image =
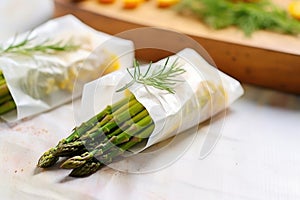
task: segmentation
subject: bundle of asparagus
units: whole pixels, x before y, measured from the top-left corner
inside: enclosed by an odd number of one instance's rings
[[[103,110],[75,129],[67,138],[63,139],[54,147],[45,152],[39,159],[37,166],[43,168],[52,166],[62,157],[68,157],[59,167],[67,169],[73,169],[69,176],[79,177],[89,175],[95,172],[103,166],[125,157],[132,151],[131,147],[146,142],[134,149],[135,154],[157,143],[197,125],[223,109],[239,97],[243,92],[239,82],[211,67],[201,56],[191,49],[185,49],[174,56],[170,57],[171,64],[169,65],[169,58],[161,60],[153,65],[151,63],[143,68],[136,62],[133,63],[134,68],[126,71],[117,71],[105,76],[86,85],[83,92],[82,105],[83,112],[89,113],[90,109]],[[122,95],[116,97],[120,100],[103,109],[92,106],[94,97],[97,106],[111,104],[103,98],[103,91],[110,99],[114,99],[116,92]],[[122,99],[128,89],[130,95]],[[198,64],[203,71],[197,71]],[[193,65],[186,60],[193,61]],[[121,81],[116,84],[116,80]],[[90,112],[89,116],[94,115]]]
[[[153,121],[145,107],[137,101],[134,95],[130,93],[129,97],[123,99],[110,106],[108,106],[102,111],[78,127],[74,129],[73,133],[67,138],[62,140],[54,147],[45,152],[38,161],[38,167],[46,168],[55,164],[58,160],[60,156],[69,157],[61,166],[61,168],[70,169],[74,169],[69,175],[75,177],[86,176],[91,174],[98,170],[104,164],[106,165],[123,156],[126,150],[148,138],[154,130],[154,125]],[[134,61],[134,75],[128,70],[129,74],[133,79],[123,87],[116,91],[118,92],[125,90],[136,82],[139,82],[171,93],[175,92],[172,87],[176,82],[175,77],[185,72],[175,61],[170,68],[167,68],[168,58],[165,65],[157,71],[150,72],[151,64],[145,74],[141,73],[140,67],[138,62]]]
[[[97,171],[104,164],[108,164],[121,157],[126,150],[148,138],[154,129],[154,125],[152,120],[144,106],[137,101],[133,95],[125,98],[110,106],[108,106],[102,111],[84,123],[74,129],[71,135],[64,139],[63,139],[54,147],[45,152],[38,161],[38,167],[46,168],[52,166],[58,161],[59,157],[70,157],[61,166],[61,168],[69,169],[73,169],[69,176],[78,177],[87,176]]]
[[[0,70],[0,115],[4,114],[16,108],[16,106],[14,101],[11,95],[7,86],[6,81],[3,75],[2,70]]]

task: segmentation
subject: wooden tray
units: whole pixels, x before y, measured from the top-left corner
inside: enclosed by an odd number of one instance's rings
[[[135,10],[127,10],[123,9],[120,1],[113,4],[107,5],[100,4],[96,1],[90,0],[79,3],[72,3],[67,0],[55,0],[56,10],[55,17],[61,16],[67,14],[73,14],[87,24],[96,29],[113,35],[124,31],[142,27],[159,27],[174,30],[187,35],[202,45],[213,59],[219,69],[243,82],[271,88],[292,93],[300,94],[300,37],[290,36],[264,31],[258,31],[249,38],[244,36],[242,32],[234,28],[230,28],[218,31],[210,29],[201,23],[199,20],[188,17],[180,16],[170,9],[161,9],[157,8],[154,1],[147,1]],[[155,61],[167,55],[159,51],[146,51],[137,53],[136,57]],[[277,0],[278,3],[285,7],[289,0]],[[134,37],[129,39],[135,40]],[[176,48],[181,48],[180,45]]]

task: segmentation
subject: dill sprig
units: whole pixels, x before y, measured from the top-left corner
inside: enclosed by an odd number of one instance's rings
[[[132,80],[123,87],[117,90],[117,92],[123,91],[131,86],[135,83],[139,83],[144,85],[147,86],[151,86],[161,90],[165,90],[169,92],[170,93],[175,93],[174,86],[177,83],[182,81],[178,79],[175,78],[179,75],[182,74],[186,71],[185,70],[181,68],[177,61],[179,59],[177,59],[172,63],[170,67],[167,67],[169,59],[170,58],[167,58],[165,64],[161,67],[157,67],[156,69],[152,70],[151,71],[152,63],[151,61],[144,75],[141,71],[140,66],[140,65],[137,60],[134,60],[133,67],[134,65],[134,70],[133,74],[132,74],[127,67],[127,71],[132,78]]]
[[[30,55],[34,53],[43,53],[52,54],[58,52],[63,52],[74,51],[78,49],[80,45],[75,45],[71,40],[67,41],[60,40],[58,41],[53,41],[53,40],[48,38],[48,39],[38,42],[37,43],[36,37],[31,37],[31,31],[25,38],[20,41],[17,41],[17,36],[15,36],[11,43],[6,47],[0,47],[0,55],[11,54],[21,54]]]
[[[300,22],[292,18],[285,10],[274,4],[268,0],[260,0],[256,2],[245,2],[241,1],[237,2],[234,2],[230,0],[183,0],[178,4],[177,10],[181,13],[191,13],[195,15],[205,22],[206,24],[215,29],[221,29],[226,28],[230,26],[235,26],[241,29],[245,34],[245,35],[250,36],[254,31],[259,30],[268,30],[281,33],[294,35],[298,35],[300,32]]]

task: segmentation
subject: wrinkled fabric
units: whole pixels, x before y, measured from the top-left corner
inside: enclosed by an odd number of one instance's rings
[[[209,123],[204,123],[196,133],[180,134],[181,139],[166,148],[163,154],[154,155],[150,160],[137,160],[139,167],[149,163],[154,167],[152,172],[144,173],[132,173],[120,172],[106,167],[86,178],[68,178],[69,170],[58,169],[58,165],[46,170],[37,169],[35,164],[44,151],[53,146],[62,138],[68,135],[75,125],[73,104],[68,104],[35,117],[27,119],[15,124],[0,123],[0,175],[1,179],[0,186],[1,199],[8,200],[29,199],[70,200],[93,199],[101,200],[130,199],[135,200],[168,199],[179,200],[183,199],[230,200],[254,200],[277,199],[291,200],[300,199],[300,170],[299,122],[300,116],[300,98],[296,96],[259,88],[244,86],[245,95],[230,106],[226,113],[225,121],[222,126],[221,135],[211,152],[205,157],[200,160],[200,153],[208,135]],[[174,159],[165,164],[174,151],[182,152]]]

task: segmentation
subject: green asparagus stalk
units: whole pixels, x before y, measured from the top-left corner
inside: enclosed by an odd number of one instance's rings
[[[4,77],[3,72],[0,68],[0,80],[4,80]]]
[[[107,136],[106,140],[102,141],[99,145],[95,147],[93,151],[84,153],[80,156],[75,156],[70,158],[64,162],[61,166],[61,168],[68,169],[72,169],[78,167],[82,165],[95,156],[95,154],[100,155],[99,151],[103,152],[108,150],[116,145],[127,141],[131,136],[135,135],[143,128],[149,124],[153,122],[149,115],[146,109],[139,113],[131,119],[124,123],[125,126],[123,127],[121,128],[120,134],[116,136],[116,131],[115,131],[108,135]],[[122,128],[127,127],[129,128],[125,129],[122,133]],[[128,125],[131,124],[133,125]]]
[[[125,98],[119,101],[111,106],[107,106],[106,109],[94,117],[90,119],[88,123],[84,122],[77,130],[66,139],[66,143],[69,143],[73,141],[84,135],[80,133],[88,133],[96,131],[96,130],[104,125],[109,121],[112,119],[112,113],[117,113],[126,109],[127,108],[126,104],[129,103],[129,105],[132,105],[132,102],[136,103],[136,101],[133,95],[129,95],[131,96],[127,98]]]
[[[64,143],[69,143],[76,140],[77,139],[87,131],[91,129],[97,123],[103,119],[103,118],[111,113],[111,106],[107,106],[104,110],[86,122],[82,123],[80,126],[75,128],[73,133],[65,139]]]
[[[109,133],[112,129],[117,127],[119,123],[115,123],[110,121],[108,121],[112,123],[107,123],[103,126],[101,125],[96,127],[96,129],[88,132],[88,133],[81,137],[79,141],[77,141],[63,145],[59,146],[56,150],[55,155],[58,156],[67,156],[75,151],[77,151],[85,147],[85,145],[93,144],[98,141],[100,141],[105,138],[105,134]],[[134,101],[135,103],[130,107],[127,106],[129,105],[124,105],[127,109],[119,114],[116,115],[112,114],[113,118],[113,119],[110,120],[115,120],[115,122],[123,122],[128,120],[133,116],[134,116],[140,112],[144,109],[143,105],[139,103],[135,100],[130,101],[130,102]]]
[[[2,97],[0,97],[0,105],[10,100],[12,100],[12,99],[11,95],[6,95]]]
[[[59,147],[75,141],[82,135],[86,133],[89,129],[93,128],[96,123],[101,120],[107,115],[111,113],[111,106],[107,106],[104,110],[93,117],[86,122],[82,123],[79,127],[74,128],[72,134],[71,134],[66,138],[61,140],[56,146],[51,148],[42,155],[39,160],[37,166],[40,167],[44,168],[49,167],[53,165],[58,161],[59,157],[60,156],[55,155]],[[117,103],[116,106],[118,105]]]
[[[0,110],[0,114],[6,113],[14,109],[15,109],[16,106],[13,100],[10,100],[6,102],[2,104],[1,103]]]
[[[119,134],[128,128],[132,123],[136,123],[143,118],[149,115],[148,111],[145,109],[139,113],[131,119],[129,119],[129,120],[125,122],[114,131],[106,136],[108,137],[106,138],[111,138],[111,137]]]
[[[110,151],[106,154],[102,155],[99,157],[96,156],[95,158],[97,158],[104,164],[108,164],[113,161],[113,160],[119,156],[123,155],[123,153],[135,145],[143,141],[144,140],[148,139],[152,132],[153,132],[155,125],[152,123],[145,128],[139,131],[139,133],[131,138],[129,141],[119,146],[119,148],[115,148],[111,151]]]
[[[55,164],[58,160],[60,156],[55,155],[57,151],[57,150],[60,146],[65,145],[71,142],[75,141],[88,130],[93,127],[96,123],[109,113],[111,111],[111,107],[107,106],[104,110],[95,116],[90,119],[86,122],[82,123],[79,127],[74,128],[72,134],[70,135],[66,138],[61,140],[56,146],[51,148],[44,153],[40,158],[37,165],[39,167],[45,168],[50,167]]]
[[[6,84],[6,82],[3,76],[1,74],[0,76],[0,85]]]
[[[113,150],[106,154],[101,156],[101,158],[97,159],[93,157],[93,158],[82,165],[76,168],[71,171],[70,176],[75,177],[83,177],[88,176],[94,173],[100,169],[104,164],[107,165],[109,164],[118,158],[126,151],[135,145],[141,142],[149,137],[152,132],[154,128],[154,124],[151,124],[151,125],[144,129],[144,130],[140,131],[140,133],[130,139],[127,143],[123,144],[118,148],[114,148]]]
[[[71,148],[69,144],[75,142],[82,136],[88,132],[89,130],[93,129],[95,125],[105,119],[105,117],[111,114],[113,110],[117,111],[120,109],[124,109],[120,107],[122,107],[127,103],[131,101],[135,97],[132,95],[127,98],[124,98],[111,106],[107,106],[104,110],[95,116],[90,119],[86,122],[82,123],[79,127],[74,128],[72,134],[70,135],[66,138],[61,140],[56,146],[51,148],[42,155],[39,160],[37,166],[42,168],[46,168],[51,166],[55,164],[58,160],[59,156],[59,153],[64,154],[61,152],[61,146],[65,146],[65,148]],[[79,150],[80,148],[76,149]]]
[[[12,97],[10,93],[4,77],[3,74],[2,70],[0,70],[0,115],[4,114],[10,111],[15,109],[16,107],[15,102],[14,102]]]
[[[128,101],[126,99],[121,101],[118,104],[118,106],[112,106],[113,114],[112,112],[106,115],[101,122],[97,124],[84,134],[80,139],[81,140],[85,140],[93,138],[93,136],[102,135],[99,133],[107,133],[118,125],[114,116],[116,116],[120,113],[123,112],[126,114],[127,109],[137,103],[137,102],[134,98],[130,97],[128,100]],[[127,118],[123,118],[123,120],[125,120],[131,116],[127,115]]]
[[[5,96],[10,93],[9,92],[6,82],[5,84],[5,82],[1,84],[0,87],[0,97]]]
[[[16,107],[15,103],[9,91],[5,81],[4,79],[1,80],[0,91],[0,115],[4,114],[10,111],[15,109]]]
[[[152,120],[150,116],[148,115],[137,123],[132,124],[129,128],[120,134],[116,136],[114,136],[108,141],[102,145],[102,146],[95,154],[96,157],[100,156],[105,152],[117,145],[124,143],[130,140],[130,138],[143,129],[143,128],[152,123]]]

